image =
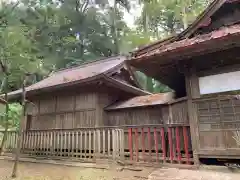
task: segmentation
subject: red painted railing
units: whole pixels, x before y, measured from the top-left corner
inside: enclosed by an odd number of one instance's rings
[[[189,129],[189,126],[179,125],[164,126],[162,125],[146,125],[142,126],[134,126],[128,127],[128,135],[127,137],[130,160],[140,162],[140,161],[149,162],[177,163],[182,164],[193,164],[191,145]]]

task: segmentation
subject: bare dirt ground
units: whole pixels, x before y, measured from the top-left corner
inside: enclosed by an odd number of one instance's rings
[[[156,170],[152,173],[149,176],[149,180],[239,180],[240,178],[240,173],[224,172],[209,170],[204,169],[198,170],[177,169],[175,169],[177,168],[163,168]]]
[[[171,168],[145,168],[141,167],[137,169],[142,171],[134,171],[127,169],[122,169],[122,167],[112,167],[109,169],[97,169],[93,168],[73,167],[58,165],[43,164],[37,163],[31,163],[23,162],[19,164],[19,172],[17,180],[144,180],[142,179],[149,180],[240,180],[240,174],[232,173],[228,172],[224,172],[205,170],[190,170]],[[14,162],[6,160],[0,160],[0,180],[10,180],[11,170]]]
[[[83,167],[72,167],[59,165],[41,164],[37,163],[33,163],[21,162],[19,165],[18,178],[15,180],[135,180],[142,179],[141,177],[145,177],[143,179],[147,179],[148,175],[155,169],[151,168],[145,168],[140,171],[122,170],[121,167],[113,167],[109,169],[81,168]],[[13,162],[5,160],[0,160],[0,180],[8,180],[10,179]]]

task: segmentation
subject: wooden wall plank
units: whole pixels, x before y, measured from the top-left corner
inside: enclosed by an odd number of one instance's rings
[[[56,104],[55,98],[54,96],[50,96],[46,97],[43,96],[38,98],[40,98],[39,107],[40,105],[39,110],[39,112],[40,114],[53,113],[55,112],[55,102]]]
[[[57,101],[56,112],[60,112],[73,111],[74,109],[75,104],[74,99],[74,95],[68,94],[70,95],[64,94],[62,95],[58,95],[57,97]]]
[[[88,109],[94,109],[96,108],[97,98],[97,94],[95,93],[88,92],[90,93],[81,93],[76,95],[76,111]]]

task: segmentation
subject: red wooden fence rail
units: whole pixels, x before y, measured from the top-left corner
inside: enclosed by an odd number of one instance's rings
[[[167,127],[159,126],[152,126],[146,127],[148,126],[141,127],[137,126],[128,128],[128,145],[130,160],[132,161],[157,162],[170,163],[189,164],[193,164],[192,154],[191,147],[190,137],[188,137],[189,131],[190,131],[188,126],[183,126],[177,125],[179,126],[171,126]]]

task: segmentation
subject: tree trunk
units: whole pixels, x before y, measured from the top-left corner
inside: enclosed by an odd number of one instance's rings
[[[1,92],[4,92],[5,94],[5,101],[7,102],[6,106],[4,120],[5,118],[5,124],[4,128],[5,128],[2,141],[1,144],[0,151],[0,155],[2,155],[4,151],[4,146],[7,139],[8,125],[8,114],[9,110],[8,97],[7,91],[8,83],[8,76],[6,67],[3,64],[1,60],[1,64],[2,70],[3,71],[5,76],[2,82],[1,88]]]
[[[113,19],[113,24],[112,22],[113,26],[113,32],[115,48],[115,53],[113,54],[119,54],[119,47],[118,36],[116,24],[117,14],[116,16],[117,10],[117,2],[118,1],[114,0],[113,15],[114,16]]]
[[[183,15],[182,16],[183,25],[184,29],[187,29],[188,27],[188,19],[186,11],[186,7],[184,6],[182,10]]]
[[[148,15],[146,11],[144,12],[143,23],[143,27],[144,33],[146,33],[147,35],[148,31]]]
[[[27,79],[26,80],[26,76],[25,78],[22,85],[22,105],[23,107],[22,112],[22,116],[20,120],[20,126],[18,131],[17,144],[16,152],[15,157],[14,165],[12,173],[12,178],[16,178],[17,176],[17,172],[19,159],[21,148],[22,141],[22,137],[23,123],[26,117],[26,92],[25,88]]]
[[[145,10],[143,20],[143,29],[145,34],[148,34],[148,29],[149,29],[148,27],[149,23],[148,25],[149,21],[148,23],[149,19],[148,14]],[[153,85],[152,78],[150,78],[146,76],[146,85],[145,89],[150,92],[153,92],[153,88],[154,90]],[[155,34],[158,34],[158,30],[156,27],[155,32]]]
[[[7,103],[6,105],[5,114],[5,125],[4,129],[5,128],[2,141],[1,143],[0,152],[0,156],[3,155],[4,150],[4,146],[7,139],[7,135],[9,126],[8,119],[9,121],[8,115],[9,111],[8,96],[6,92],[5,94],[5,99]]]

